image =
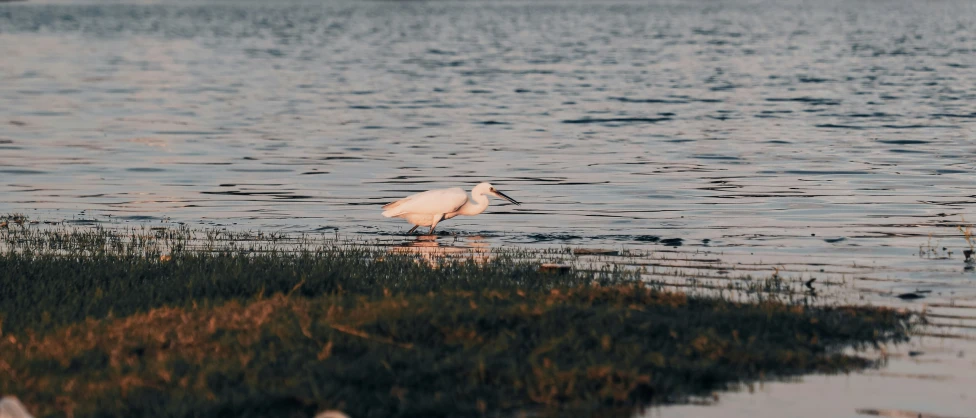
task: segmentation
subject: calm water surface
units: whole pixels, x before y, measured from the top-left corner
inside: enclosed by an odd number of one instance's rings
[[[242,2],[32,2],[0,5],[0,213],[20,212],[44,220],[170,223],[333,234],[401,243],[408,224],[380,217],[380,205],[416,191],[488,181],[525,204],[519,208],[497,200],[484,216],[448,220],[441,228],[460,237],[441,237],[442,246],[514,245],[631,248],[660,252],[662,265],[721,283],[724,274],[782,272],[837,287],[836,298],[928,310],[951,338],[921,337],[894,354],[884,370],[766,385],[755,393],[723,394],[717,407],[690,406],[649,411],[648,416],[762,415],[767,416],[857,416],[857,408],[898,409],[953,416],[976,416],[976,273],[961,261],[966,244],[956,226],[976,219],[976,2],[964,1],[624,1]],[[915,290],[926,298],[906,302],[894,296]],[[937,251],[920,258],[920,245]]]

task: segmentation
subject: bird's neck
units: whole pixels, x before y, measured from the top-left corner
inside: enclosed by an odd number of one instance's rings
[[[488,197],[482,194],[472,194],[471,199],[457,211],[459,214],[469,216],[477,215],[485,211],[489,205],[489,201]]]

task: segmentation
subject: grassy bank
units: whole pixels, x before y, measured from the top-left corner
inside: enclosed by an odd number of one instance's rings
[[[538,257],[526,251],[496,252],[486,259],[453,259],[434,264],[378,248],[317,244],[279,236],[253,240],[221,239],[221,233],[180,229],[113,232],[93,228],[40,232],[27,224],[0,230],[4,251],[0,259],[0,394],[17,395],[37,416],[311,416],[318,410],[339,409],[354,417],[421,416],[502,416],[518,412],[559,415],[569,412],[625,411],[650,403],[678,402],[741,382],[820,371],[837,372],[874,365],[868,360],[847,354],[849,348],[903,339],[910,325],[908,316],[884,309],[844,307],[810,307],[771,300],[749,303],[686,295],[647,287],[632,273],[612,268],[549,275],[538,271]]]

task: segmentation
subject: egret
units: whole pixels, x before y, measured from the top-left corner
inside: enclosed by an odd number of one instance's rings
[[[382,215],[387,218],[396,217],[405,219],[415,226],[407,234],[413,233],[420,226],[430,227],[429,235],[432,233],[439,222],[460,215],[472,216],[480,214],[485,211],[489,204],[488,195],[499,197],[517,205],[522,204],[497,190],[489,183],[483,182],[472,188],[470,201],[464,190],[460,188],[452,188],[431,190],[415,194],[384,206]]]

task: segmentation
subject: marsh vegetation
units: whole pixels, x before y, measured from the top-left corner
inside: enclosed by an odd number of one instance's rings
[[[736,384],[814,372],[842,372],[878,364],[849,350],[905,339],[914,320],[892,309],[839,306],[809,306],[773,296],[749,301],[690,295],[647,284],[636,272],[611,266],[552,271],[538,268],[546,254],[524,250],[494,250],[485,258],[448,257],[432,263],[382,248],[282,235],[166,228],[127,230],[61,226],[45,228],[23,221],[0,230],[4,250],[0,258],[0,371],[0,393],[18,395],[37,416],[264,416],[308,416],[325,409],[341,409],[353,417],[506,415],[524,412],[549,416],[574,411],[626,412],[645,405],[687,401]]]

